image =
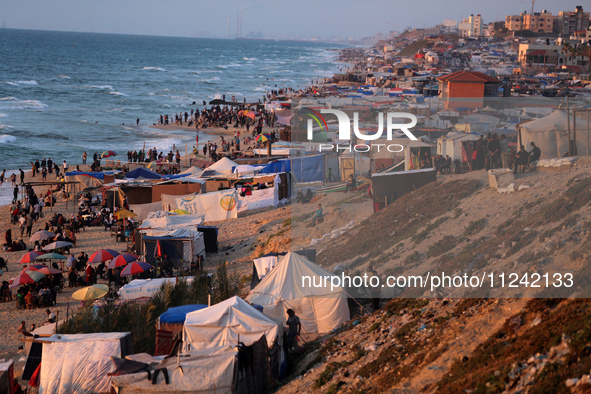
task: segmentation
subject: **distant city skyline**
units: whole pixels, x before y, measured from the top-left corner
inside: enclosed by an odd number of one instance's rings
[[[98,2],[87,0],[3,0],[0,4],[0,23],[7,28],[169,36],[226,38],[237,36],[259,38],[267,37],[282,38],[357,39],[391,31],[403,31],[406,27],[421,28],[442,24],[443,19],[461,20],[472,14],[481,14],[484,23],[504,20],[505,16],[531,10],[532,1],[528,0],[474,0],[419,0],[411,2],[380,0],[359,1],[355,0],[294,1],[266,0],[212,2],[181,0],[170,0],[166,2],[155,0],[105,0]],[[555,14],[560,11],[573,10],[578,5],[582,5],[587,12],[591,6],[580,0],[535,0],[535,11],[546,9]]]

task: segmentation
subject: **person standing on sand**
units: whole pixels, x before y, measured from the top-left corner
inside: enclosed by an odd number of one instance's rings
[[[0,175],[0,186],[4,183],[5,179],[5,175],[6,171],[5,168]]]
[[[16,203],[18,199],[18,186],[15,186],[13,193],[13,203]]]
[[[82,157],[82,164],[86,164],[87,157],[87,153],[88,152],[84,151]]]
[[[20,183],[21,185],[24,184],[25,174],[23,170],[21,169],[19,169],[20,175]]]
[[[12,187],[13,186],[17,185],[16,184],[16,175],[14,172],[11,176]]]
[[[24,213],[19,219],[18,221],[20,234],[20,238],[23,238],[26,222],[26,219]]]

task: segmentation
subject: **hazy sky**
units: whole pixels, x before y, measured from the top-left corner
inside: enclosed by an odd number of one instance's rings
[[[231,33],[235,35],[237,13],[243,9],[243,35],[255,30],[271,35],[330,37],[334,36],[358,38],[392,30],[402,31],[406,26],[427,27],[442,23],[442,19],[458,19],[474,14],[481,14],[485,23],[504,19],[506,14],[513,14],[532,9],[530,0],[293,0],[210,0],[0,0],[0,23],[10,28],[116,33],[183,36],[196,36],[208,31],[211,36],[224,37],[227,33],[227,20],[229,16]],[[588,0],[536,0],[535,11],[546,9],[555,14],[562,10],[574,10],[575,5],[583,5],[588,12],[591,6]]]

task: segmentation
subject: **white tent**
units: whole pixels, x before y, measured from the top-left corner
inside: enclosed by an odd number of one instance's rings
[[[332,278],[333,274],[316,265],[304,257],[292,252],[286,255],[275,267],[249,294],[246,300],[251,303],[263,306],[265,314],[277,321],[285,322],[287,309],[293,309],[301,320],[303,331],[308,334],[324,334],[339,326],[350,318],[346,291],[341,287],[335,286],[333,290],[329,279],[326,286],[315,287],[312,283],[318,283],[324,278]],[[309,277],[310,281],[304,278]]]
[[[177,277],[172,277],[170,278],[142,279],[135,279],[118,290],[117,292],[122,300],[135,300],[141,298],[149,298],[159,291],[163,284],[168,283],[172,285],[176,284]],[[178,278],[183,279],[190,283],[193,279],[193,277]]]
[[[164,385],[160,378],[158,384],[152,384],[151,380],[146,379],[146,373],[142,372],[112,377],[112,385],[118,394],[143,393],[184,393],[219,394],[232,393],[232,389],[235,383],[235,372],[237,365],[237,350],[227,347],[221,347],[195,351],[184,355],[163,360],[159,357],[154,358],[154,362],[163,361],[158,366],[167,368],[169,376],[169,384]]]
[[[173,211],[178,208],[179,208],[177,204],[176,200],[180,198],[189,198],[197,194],[198,193],[189,193],[191,194],[181,195],[176,195],[162,194],[161,197],[161,201],[162,209],[166,211]]]
[[[278,324],[240,298],[236,296],[209,307],[187,314],[183,328],[183,351],[188,351],[219,346],[234,346],[241,342],[249,346],[259,341],[262,336],[266,335],[268,346],[272,347],[275,342],[282,339],[282,333]]]
[[[132,211],[137,215],[135,219],[141,221],[149,217],[151,213],[152,213],[161,209],[161,202],[153,202],[155,203],[135,204],[130,204],[130,210]]]
[[[226,157],[224,157],[205,169],[205,171],[214,171],[212,175],[227,175],[231,174],[234,167],[238,166],[238,164],[231,160]]]
[[[480,139],[480,137],[474,134],[470,134],[455,132],[451,132],[446,135],[441,137],[437,141],[437,154],[443,155],[444,159],[446,155],[449,155],[452,160],[452,163],[455,163],[455,160],[462,160],[462,152],[461,150],[463,141],[474,141]]]
[[[228,189],[209,193],[194,195],[188,198],[176,198],[178,208],[186,210],[192,214],[205,215],[204,220],[208,222],[215,221],[219,221],[237,218],[237,210],[238,194],[236,189]]]
[[[277,264],[279,259],[284,256],[269,255],[271,256],[264,256],[253,260],[254,265],[255,265],[258,276],[259,279],[268,274]]]
[[[195,228],[203,223],[204,215],[172,215],[168,216],[165,216],[147,219],[142,222],[142,228],[168,229],[179,228],[184,228],[193,227]]]
[[[528,151],[531,150],[530,142],[534,142],[541,150],[541,159],[548,159],[560,157],[569,150],[567,116],[566,112],[559,110],[555,110],[552,114],[520,125],[520,133],[521,143]],[[586,136],[587,132],[586,121],[577,118],[577,150],[579,154],[583,154],[587,150]],[[571,114],[570,120],[571,140],[573,137],[573,118]]]
[[[132,352],[131,343],[131,333],[104,333],[59,335],[43,338],[36,338],[35,341],[43,343],[41,364],[39,393],[65,394],[74,393],[101,393],[110,391],[111,379],[107,374],[115,370],[115,366],[111,361],[112,356],[121,358]]]

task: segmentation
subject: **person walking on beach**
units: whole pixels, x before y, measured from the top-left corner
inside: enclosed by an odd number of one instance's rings
[[[47,168],[44,166],[41,171],[42,175],[42,180],[45,181],[46,181],[47,173]]]
[[[20,175],[20,183],[21,185],[24,184],[25,174],[23,170],[21,169],[19,169]]]
[[[15,186],[16,184],[16,174],[14,173],[12,173],[11,178],[12,186]]]
[[[64,175],[68,170],[68,165],[65,159],[63,162],[63,169]]]
[[[33,214],[31,214],[27,216],[26,221],[26,232],[28,237],[32,236],[31,235],[33,222]]]
[[[6,171],[5,168],[0,175],[0,186],[4,183],[5,179],[5,175]]]
[[[21,216],[18,221],[20,234],[20,238],[23,238],[26,222],[26,220],[25,215],[21,215]]]
[[[13,203],[16,203],[18,199],[18,186],[15,186],[13,193]]]
[[[82,164],[86,164],[87,157],[87,153],[88,152],[84,151],[82,157]]]

